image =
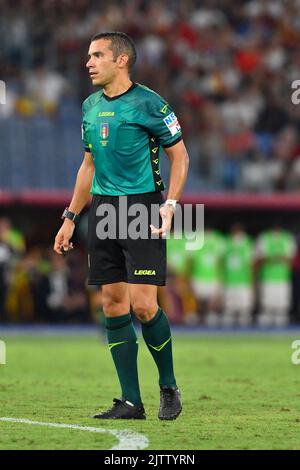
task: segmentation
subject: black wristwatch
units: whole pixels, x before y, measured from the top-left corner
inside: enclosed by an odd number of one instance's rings
[[[74,213],[70,211],[68,207],[66,207],[61,217],[63,219],[67,218],[68,219],[72,221],[76,224],[78,221],[80,217],[79,215]]]

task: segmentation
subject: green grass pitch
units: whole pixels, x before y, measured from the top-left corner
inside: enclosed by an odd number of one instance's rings
[[[175,422],[162,422],[157,419],[159,400],[156,368],[142,338],[140,338],[139,367],[142,395],[147,414],[147,421],[96,421],[89,417],[96,411],[110,407],[113,397],[119,397],[119,388],[108,349],[103,341],[96,336],[2,336],[7,348],[7,365],[0,365],[0,417],[22,418],[50,423],[61,423],[129,430],[144,434],[149,440],[148,450],[240,449],[300,449],[300,367],[291,364],[291,342],[298,338],[294,336],[248,335],[226,335],[174,336],[175,371],[182,394],[184,406],[182,415]],[[0,422],[0,449],[108,449],[117,444],[117,439],[109,433],[98,434],[69,429],[60,429],[4,422]]]

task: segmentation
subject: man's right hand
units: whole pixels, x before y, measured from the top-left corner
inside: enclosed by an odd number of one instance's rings
[[[54,249],[55,252],[61,255],[63,254],[61,250],[62,246],[65,252],[66,252],[70,250],[73,246],[70,240],[72,237],[74,230],[75,226],[74,222],[68,219],[65,219],[63,224],[57,234],[55,238]]]

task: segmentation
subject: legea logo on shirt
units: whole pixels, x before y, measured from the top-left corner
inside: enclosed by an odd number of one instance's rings
[[[116,112],[112,112],[106,111],[108,112],[100,112],[98,113],[98,117],[114,117],[115,113]]]
[[[173,136],[177,134],[181,129],[180,125],[176,116],[174,113],[175,112],[171,112],[167,117],[163,119],[165,123],[172,135]]]

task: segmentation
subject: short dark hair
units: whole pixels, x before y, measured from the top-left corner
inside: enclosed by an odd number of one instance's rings
[[[104,32],[102,33],[98,33],[92,37],[91,42],[95,41],[99,39],[105,39],[111,41],[111,49],[115,60],[119,55],[123,54],[127,54],[129,58],[128,63],[128,67],[130,71],[134,65],[136,61],[136,57],[137,57],[135,45],[133,41],[126,33],[120,32]]]

